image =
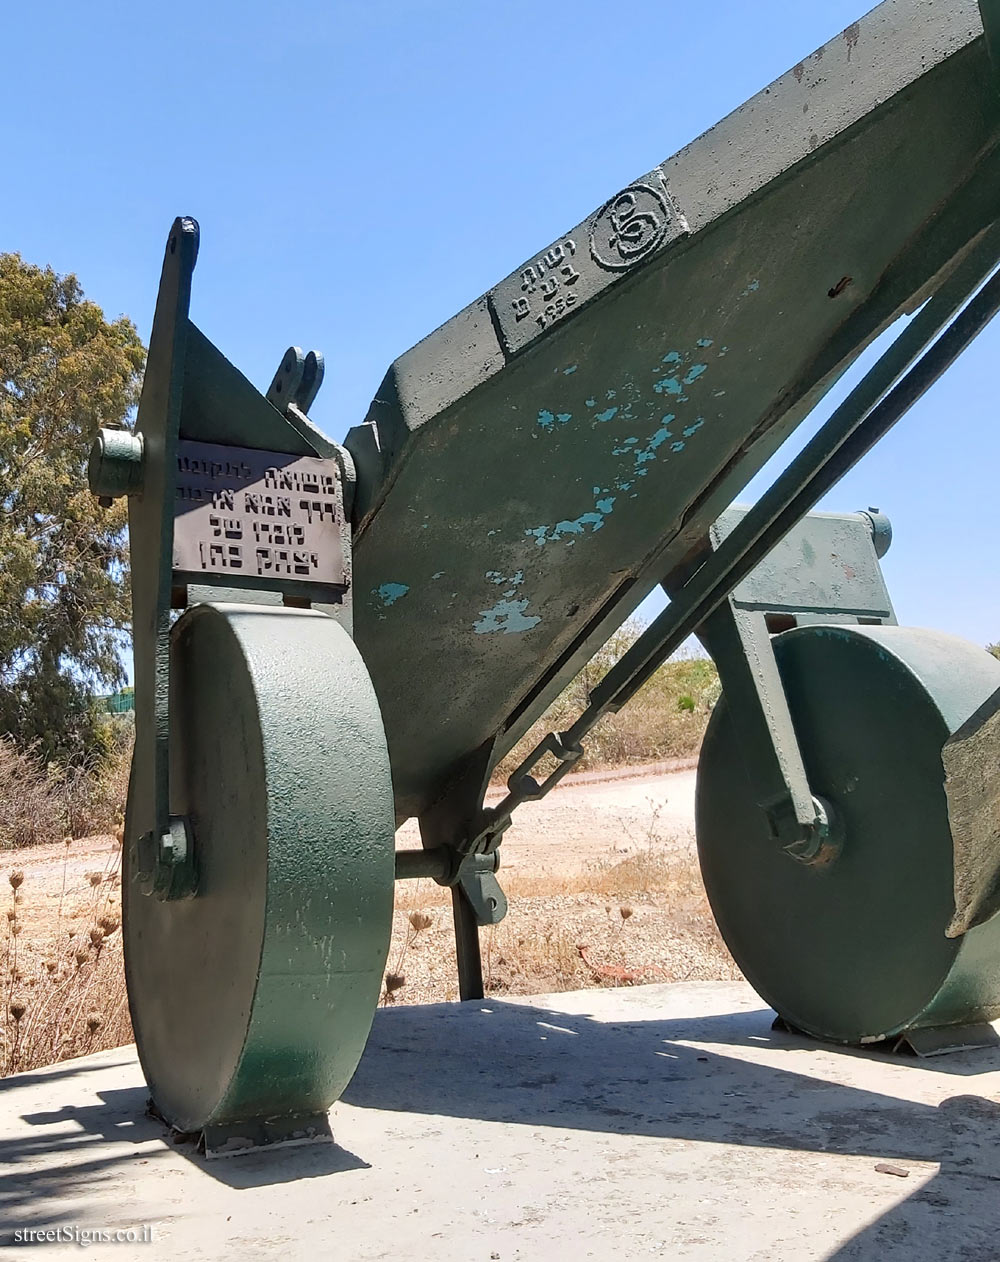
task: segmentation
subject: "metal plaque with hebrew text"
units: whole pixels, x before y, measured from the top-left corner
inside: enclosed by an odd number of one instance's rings
[[[269,584],[304,583],[341,587],[345,582],[341,535],[342,515],[337,466],[332,460],[183,440],[178,443],[175,501],[173,568],[189,579],[209,575]]]

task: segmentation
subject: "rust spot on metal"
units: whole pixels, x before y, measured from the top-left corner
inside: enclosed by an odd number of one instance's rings
[[[804,71],[804,66],[802,62],[800,62],[794,66],[793,71],[794,76],[797,82],[801,83]]]
[[[843,33],[843,37],[847,43],[848,51],[848,61],[850,61],[853,50],[857,47],[860,33],[860,24],[856,22],[848,26]]]
[[[828,297],[832,299],[840,295],[852,282],[852,276],[846,275],[841,277],[839,281],[832,287],[828,291]]]

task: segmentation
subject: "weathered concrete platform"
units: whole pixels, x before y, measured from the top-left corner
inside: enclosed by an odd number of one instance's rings
[[[901,1259],[997,1259],[1000,1251],[1000,1048],[922,1060],[832,1051],[771,1029],[772,1015],[745,985],[713,983],[580,992],[534,999],[380,1010],[365,1060],[345,1100],[332,1111],[337,1146],[280,1150],[207,1163],[143,1113],[147,1097],[133,1049],[120,1049],[0,1082],[0,1240],[10,1245],[17,1229],[111,1230],[152,1225],[152,1245],[90,1246],[82,1256],[258,1259],[277,1258],[514,1260],[654,1257],[708,1260]],[[876,1170],[881,1162],[909,1171],[907,1178]]]

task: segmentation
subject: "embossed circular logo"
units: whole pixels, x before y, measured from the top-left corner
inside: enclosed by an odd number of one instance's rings
[[[593,259],[603,268],[615,271],[626,270],[653,252],[662,242],[669,228],[671,216],[664,196],[654,188],[644,184],[634,184],[620,192],[597,212],[590,229],[590,249]]]

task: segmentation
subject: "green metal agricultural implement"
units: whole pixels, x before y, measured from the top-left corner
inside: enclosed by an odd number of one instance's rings
[[[136,431],[102,431],[90,459],[94,493],[129,497],[134,613],[136,730],[123,875],[127,980],[137,1044],[156,1110],[178,1130],[202,1133],[208,1152],[327,1133],[326,1112],[348,1084],[366,1042],[386,963],[395,881],[425,875],[452,889],[461,997],[482,996],[479,932],[507,909],[497,876],[501,839],[517,805],[546,795],[580,756],[588,729],[621,706],[691,633],[702,636],[724,682],[697,773],[697,834],[704,878],[721,931],[746,976],[791,1027],[839,1044],[925,1038],[1000,1016],[1000,790],[994,750],[1000,737],[1000,660],[953,636],[898,626],[879,566],[891,532],[878,510],[841,516],[810,510],[945,370],[1000,308],[1000,3],[957,0],[889,0],[679,153],[634,182],[391,365],[364,421],[335,444],[307,416],[322,377],[322,358],[290,349],[265,396],[233,367],[188,317],[199,227],[182,217],[169,232]],[[513,774],[499,804],[484,805],[491,769],[658,583],[670,602],[602,681],[570,729],[549,735]],[[732,507],[742,490],[864,348],[906,314],[900,333],[754,507]],[[395,853],[394,828],[416,816],[424,848]]]

